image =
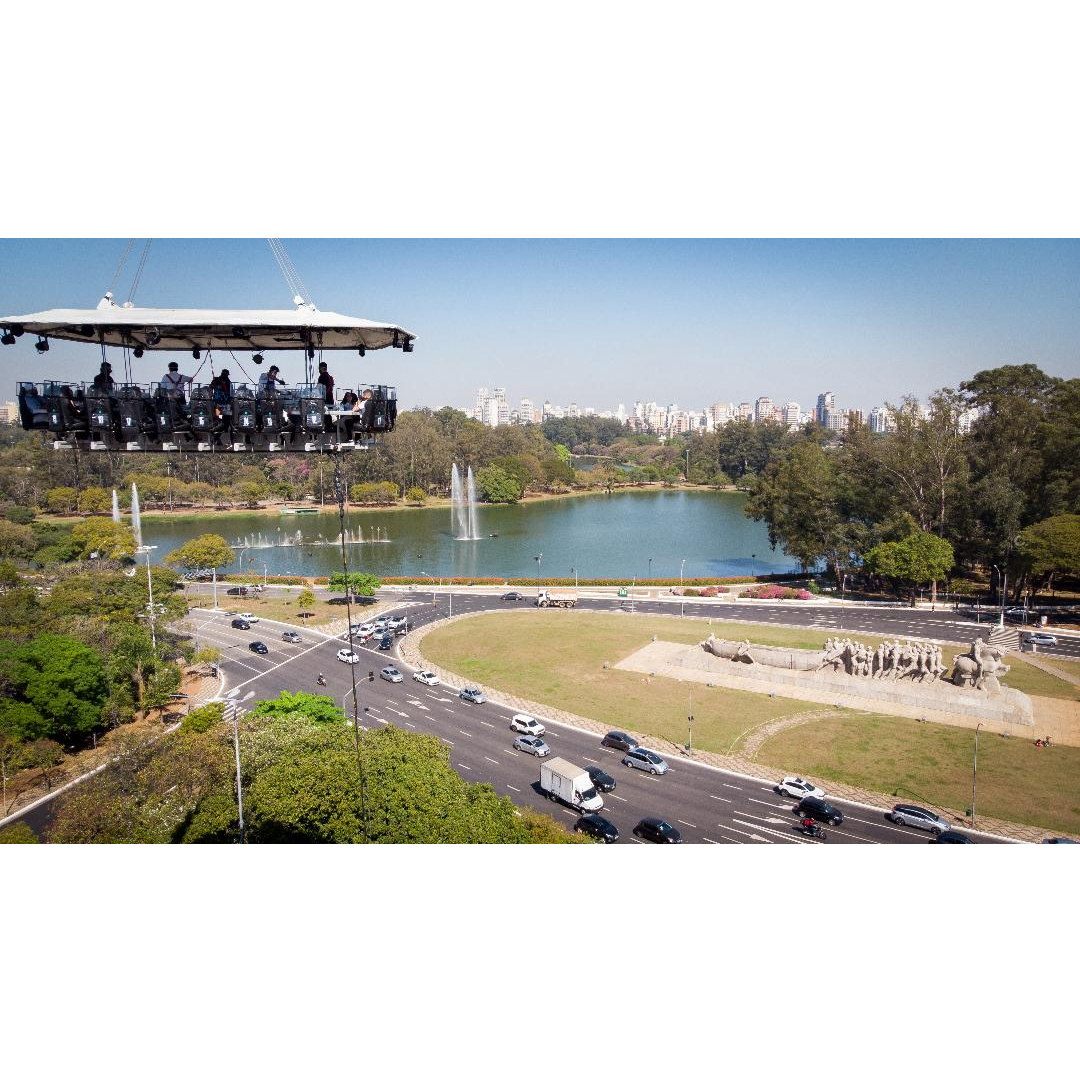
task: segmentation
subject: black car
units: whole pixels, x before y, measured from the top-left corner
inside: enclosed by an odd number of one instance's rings
[[[656,818],[645,818],[640,821],[633,831],[635,836],[654,843],[679,844],[683,842],[680,832],[664,820]]]
[[[614,748],[625,752],[638,748],[639,744],[634,738],[623,732],[619,731],[611,731],[601,740],[601,745]]]
[[[268,654],[268,647],[260,641],[252,641],[249,645],[249,650],[261,654]]]
[[[605,843],[613,843],[619,840],[619,831],[615,825],[603,817],[597,814],[586,814],[579,818],[574,827],[575,832],[582,832]]]
[[[955,830],[947,830],[932,838],[928,843],[957,844],[971,844],[975,842],[965,834]]]
[[[517,591],[511,591],[502,595],[501,599],[505,601],[516,601],[525,599],[524,595]]]
[[[248,588],[243,586],[229,588],[227,591],[227,595],[245,597],[248,595]]]
[[[378,648],[381,650],[390,650],[393,646],[393,637],[388,633],[383,635],[379,642]]]
[[[234,618],[231,623],[232,628],[244,630],[250,630],[250,625],[246,620],[239,618]]]
[[[834,826],[841,825],[844,819],[842,812],[823,799],[815,797],[805,797],[795,806],[795,812],[804,817],[808,816],[819,822],[827,823]]]
[[[413,630],[415,628],[415,624],[411,621],[406,620],[399,625],[395,630],[395,634],[398,636],[402,636]]]
[[[1043,844],[1074,844],[1078,842],[1070,838],[1055,837],[1053,838],[1047,838],[1042,841]]]
[[[612,777],[597,766],[587,766],[586,770],[597,790],[603,793],[611,792],[616,788],[616,781]]]

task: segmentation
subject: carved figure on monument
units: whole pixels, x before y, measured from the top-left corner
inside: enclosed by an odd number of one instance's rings
[[[975,639],[968,653],[956,657],[950,679],[956,686],[970,686],[992,692],[1000,690],[999,677],[1008,673],[1011,666],[1001,663],[1005,651],[989,644],[980,636]]]

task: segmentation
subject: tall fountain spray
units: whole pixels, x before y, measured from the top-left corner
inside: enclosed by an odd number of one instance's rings
[[[455,538],[465,540],[478,538],[475,483],[471,466],[468,468],[466,484],[462,483],[461,473],[455,462],[452,467],[451,482],[452,503],[451,508],[451,528]]]
[[[141,522],[139,500],[136,486],[133,482],[132,486],[131,505],[132,527],[138,550],[143,548],[143,541],[141,529]]]
[[[121,517],[117,491],[113,488],[112,493],[112,519],[114,523],[119,524],[121,523]]]

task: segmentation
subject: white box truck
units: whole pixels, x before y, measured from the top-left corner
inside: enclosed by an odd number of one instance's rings
[[[573,608],[577,600],[576,593],[569,591],[542,589],[537,596],[536,607],[558,607]]]
[[[591,778],[585,770],[561,758],[555,758],[541,763],[540,786],[549,799],[560,801],[582,813],[597,813],[605,807],[602,798],[596,790]]]

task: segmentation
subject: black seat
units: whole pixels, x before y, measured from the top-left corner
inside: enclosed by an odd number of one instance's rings
[[[101,441],[109,442],[114,441],[119,437],[119,427],[115,403],[108,393],[95,388],[87,394],[87,422],[90,433]]]
[[[135,386],[125,386],[121,388],[117,408],[121,438],[124,442],[131,443],[135,442],[142,443],[145,436],[156,436],[156,423],[155,416],[140,388]]]
[[[304,432],[310,435],[323,433],[326,429],[325,418],[325,399],[313,397],[306,397],[302,399],[300,408],[301,424]]]
[[[182,391],[159,388],[154,404],[154,424],[157,437],[164,442],[173,441],[176,436],[188,436],[190,432],[190,422],[188,417]]]
[[[19,385],[18,396],[18,402],[21,426],[25,430],[47,430],[51,428],[50,417],[50,409],[48,401],[39,394],[35,383],[22,381]]]
[[[220,414],[222,408],[216,404],[207,387],[199,387],[192,395],[190,414],[190,430],[202,441],[210,441],[214,435],[225,429],[225,421]]]
[[[232,413],[230,425],[233,442],[249,442],[256,433],[258,428],[258,413],[255,400],[249,393],[245,397],[235,393],[232,400]]]

